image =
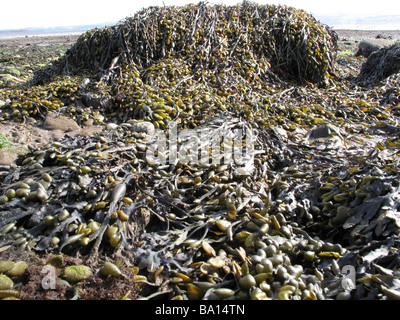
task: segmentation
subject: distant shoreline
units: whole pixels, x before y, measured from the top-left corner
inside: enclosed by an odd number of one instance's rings
[[[54,44],[71,44],[75,43],[77,39],[81,36],[82,33],[74,33],[76,32],[68,34],[66,33],[54,34],[50,34],[27,36],[22,36],[6,38],[0,38],[0,46],[24,46],[35,45],[44,46]]]
[[[11,35],[6,36],[0,32],[0,45],[15,45],[19,46],[32,45],[44,45],[62,43],[74,43],[85,31],[72,31],[70,32],[66,32],[50,33],[46,32],[33,34],[17,35]],[[395,41],[400,39],[400,30],[361,30],[339,29],[334,29],[337,33],[340,40],[349,40],[358,41],[371,39],[375,39],[378,35],[384,39],[389,39]]]
[[[45,30],[41,31],[41,30],[34,31],[24,30],[0,30],[0,39],[11,39],[15,38],[34,37],[51,37],[78,35],[80,35],[90,29],[83,29],[81,30],[70,30],[72,31],[64,30],[57,31],[51,32],[53,31]]]
[[[116,23],[114,22],[110,23],[102,23],[98,24],[77,26],[69,27],[42,28],[37,29],[31,28],[11,30],[0,30],[0,39],[8,39],[26,37],[36,37],[63,36],[80,35],[84,33],[89,30],[96,28],[102,28],[108,25],[113,25]]]
[[[84,33],[86,31],[81,31],[83,32],[67,32],[51,33],[47,33],[27,34],[8,34],[2,35],[0,32],[0,40],[5,39],[3,40],[22,38],[26,38],[45,37],[62,37],[80,35]]]
[[[379,36],[383,37],[383,39],[400,40],[400,30],[361,30],[341,29],[334,29],[338,35],[340,39],[355,40],[362,40],[375,39]]]

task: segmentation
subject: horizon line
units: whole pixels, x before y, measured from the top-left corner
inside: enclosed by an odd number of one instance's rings
[[[400,30],[400,22],[385,23],[381,21],[377,22],[360,21],[359,19],[363,17],[363,21],[370,18],[381,19],[387,17],[396,18],[400,18],[400,14],[384,15],[356,14],[357,15],[321,14],[312,14],[313,17],[320,22],[329,26],[335,29],[350,29],[347,27],[352,26],[357,28],[365,26],[382,25],[380,26],[386,25],[388,26],[393,25],[393,29],[384,28],[384,30]],[[98,27],[113,26],[131,16],[127,16],[117,21],[112,21],[83,24],[51,26],[33,26],[16,28],[0,29],[0,33],[9,32],[36,32],[58,30],[66,31],[69,29],[76,29],[77,31],[84,30],[89,30]],[[336,24],[331,22],[332,18],[338,20]],[[375,29],[359,29],[362,30],[379,30],[374,28]],[[349,19],[353,19],[353,23],[349,22]],[[329,20],[326,22],[321,20]]]

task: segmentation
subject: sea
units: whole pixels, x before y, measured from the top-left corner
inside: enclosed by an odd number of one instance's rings
[[[0,39],[4,39],[24,37],[45,36],[56,36],[75,35],[79,35],[91,29],[96,28],[102,28],[108,25],[109,26],[114,25],[118,22],[111,22],[109,23],[95,24],[63,27],[43,28],[29,28],[14,30],[0,30]]]

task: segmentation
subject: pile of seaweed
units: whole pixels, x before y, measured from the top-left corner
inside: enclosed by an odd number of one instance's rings
[[[245,64],[251,64],[256,70],[255,74],[261,76],[270,71],[284,78],[301,82],[308,81],[316,83],[323,82],[328,72],[332,72],[337,46],[337,34],[328,27],[322,25],[306,12],[289,7],[269,5],[259,5],[248,1],[237,6],[211,5],[204,3],[182,7],[150,7],[112,27],[98,30],[91,30],[84,34],[56,65],[54,70],[50,70],[49,77],[53,73],[57,75],[63,72],[68,74],[90,70],[102,73],[113,73],[118,79],[124,67],[134,64],[138,69],[142,70],[167,59],[181,59],[192,70],[194,76],[208,69],[218,70],[235,68],[238,63],[242,68],[246,68]],[[103,78],[111,75],[102,74]]]
[[[337,35],[304,11],[293,8],[244,2],[231,7],[201,3],[182,7],[150,7],[112,27],[92,30],[82,35],[63,57],[36,75],[29,88],[9,91],[10,111],[2,115],[6,119],[24,119],[29,116],[40,117],[49,112],[67,113],[76,120],[93,117],[116,120],[119,124],[90,137],[65,137],[41,147],[31,147],[3,177],[0,202],[0,246],[12,245],[21,249],[86,256],[91,259],[123,256],[142,271],[141,283],[153,289],[150,297],[160,296],[177,299],[386,299],[399,297],[398,270],[400,263],[399,174],[398,79],[395,74],[382,86],[363,88],[351,82],[335,78]],[[236,150],[243,155],[238,163],[229,153]],[[199,153],[209,155],[209,161],[195,161]],[[84,115],[82,104],[92,111]]]
[[[112,27],[91,30],[81,36],[62,58],[37,74],[33,80],[34,85],[48,84],[51,104],[42,104],[43,97],[34,100],[21,111],[28,115],[37,115],[39,109],[56,110],[71,103],[71,99],[79,99],[79,89],[85,77],[94,80],[87,83],[87,90],[99,100],[106,101],[101,107],[104,112],[124,121],[133,117],[151,121],[157,127],[164,127],[172,118],[186,126],[193,126],[197,119],[229,109],[241,110],[251,117],[255,105],[262,109],[271,102],[264,96],[270,82],[288,86],[287,81],[298,83],[315,83],[322,86],[329,82],[333,76],[338,35],[328,27],[322,25],[306,12],[289,7],[244,2],[236,6],[209,5],[202,3],[180,7],[150,7]],[[58,80],[68,76],[70,85],[61,92],[55,92],[59,89]],[[75,109],[69,108],[67,113],[75,115]],[[21,117],[20,112],[14,115]]]
[[[384,80],[390,76],[399,72],[400,70],[400,44],[394,44],[389,47],[385,47],[372,53],[368,58],[368,59],[363,66],[356,80],[360,85],[366,86],[370,85],[374,85]]]

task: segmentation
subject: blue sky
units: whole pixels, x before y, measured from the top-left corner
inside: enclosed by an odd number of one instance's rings
[[[124,0],[69,0],[65,1],[43,0],[7,0],[3,0],[1,6],[2,15],[0,21],[0,30],[9,29],[18,29],[30,27],[45,27],[68,26],[84,25],[102,23],[113,23],[132,15],[143,7],[147,7],[153,5],[183,5],[189,3],[197,3],[200,1],[172,0],[150,0],[146,1]],[[285,4],[306,10],[316,16],[347,15],[352,16],[363,15],[367,16],[372,15],[387,15],[400,14],[400,1],[390,1],[386,0],[374,1],[363,1],[337,0],[333,1],[313,0],[275,0],[265,1],[254,1],[259,3],[280,4]],[[242,1],[224,0],[217,1],[208,1],[211,3],[235,4]]]

